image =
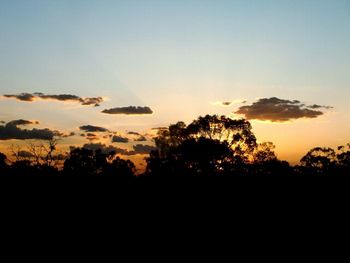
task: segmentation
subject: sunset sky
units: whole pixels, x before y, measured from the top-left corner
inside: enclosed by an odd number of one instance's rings
[[[276,145],[279,158],[295,163],[310,149],[316,146],[334,147],[350,142],[350,0],[61,0],[0,0],[0,122],[0,151],[5,152],[9,145],[27,143],[23,138],[11,139],[7,128],[12,127],[13,133],[28,129],[59,131],[66,135],[76,135],[62,138],[61,145],[82,145],[90,142],[111,145],[137,153],[140,148],[151,144],[153,128],[167,126],[180,120],[189,122],[201,115],[210,114],[222,114],[234,117],[245,117],[251,120],[258,141],[273,141]],[[6,125],[15,120],[26,120],[39,123],[29,123]],[[87,125],[103,128],[109,131],[97,131],[91,127],[79,128]],[[89,137],[88,132],[95,134],[98,139]],[[70,98],[58,95],[75,95]],[[20,93],[29,93],[21,97]],[[133,148],[138,143],[139,148]]]

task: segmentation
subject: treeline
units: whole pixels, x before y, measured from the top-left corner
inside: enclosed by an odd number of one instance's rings
[[[199,118],[187,126],[183,121],[164,129],[160,129],[155,140],[156,150],[152,151],[146,159],[147,163],[146,171],[137,177],[190,177],[267,176],[343,176],[350,175],[350,144],[335,149],[318,147],[311,150],[302,158],[299,165],[293,167],[287,162],[278,159],[274,151],[275,146],[271,142],[259,143],[253,133],[251,124],[245,120],[234,120],[224,116],[209,115]],[[72,148],[68,156],[55,155],[57,141],[49,141],[48,146],[40,145],[31,145],[29,152],[17,150],[13,152],[14,161],[10,162],[4,154],[0,153],[0,174],[6,176],[114,176],[122,178],[136,178],[136,167],[131,161],[120,159],[115,151],[93,150],[81,148]]]

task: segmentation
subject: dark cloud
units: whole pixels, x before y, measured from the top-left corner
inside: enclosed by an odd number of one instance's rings
[[[112,141],[114,143],[128,143],[129,141],[129,139],[125,137],[119,136],[115,135],[117,136],[113,136]]]
[[[7,123],[7,125],[14,126],[19,126],[23,125],[21,126],[36,124],[36,125],[40,123],[37,121],[30,121],[21,119],[19,120],[15,120]]]
[[[9,122],[3,126],[0,126],[0,140],[12,140],[10,139],[23,140],[35,139],[42,140],[50,140],[54,138],[55,136],[59,136],[63,135],[61,133],[57,131],[53,131],[49,129],[31,129],[33,130],[23,129],[19,128],[18,126],[22,125],[37,124],[37,122],[33,122],[25,120],[17,120]]]
[[[299,101],[297,100],[285,100],[274,97],[272,98],[266,98],[260,99],[256,102],[251,105],[241,107],[234,113],[243,115],[250,120],[266,120],[274,122],[284,122],[295,119],[306,118],[316,118],[324,114],[322,111],[315,109],[321,109],[326,107],[317,105],[307,106]]]
[[[13,98],[18,100],[28,102],[32,102],[36,100],[34,99],[40,99],[47,100],[52,99],[50,100],[65,101],[79,102],[81,105],[93,105],[98,106],[103,102],[103,98],[101,97],[83,98],[75,95],[67,94],[52,95],[48,95],[41,93],[32,93],[34,94],[26,93],[20,93],[22,94],[12,95],[4,95],[5,98]]]
[[[223,107],[230,107],[234,105],[235,104],[244,104],[248,101],[240,99],[234,99],[236,100],[226,101],[220,101],[214,102],[211,104]]]
[[[157,131],[162,130],[168,130],[168,127],[155,127],[157,128],[152,128],[152,130],[159,130]]]
[[[128,155],[128,151],[127,150],[112,146],[112,145],[107,146],[107,145],[100,143],[89,143],[91,144],[86,144],[82,147],[85,149],[87,149],[93,151],[101,150],[103,153],[107,153],[114,152],[117,154]]]
[[[109,130],[105,128],[96,126],[89,125],[85,125],[78,128],[82,131],[89,132],[109,132]]]
[[[28,93],[20,93],[22,94],[14,95],[4,95],[4,97],[9,98],[14,98],[21,101],[32,102],[37,97],[33,95]]]
[[[128,132],[128,136],[129,135],[137,136],[138,137],[133,140],[136,142],[143,142],[147,141],[147,139],[145,135],[141,135],[140,133],[136,132]]]
[[[153,114],[153,111],[148,107],[140,107],[131,106],[127,107],[121,107],[103,110],[102,113],[110,114],[114,114],[131,115],[142,115]]]
[[[157,149],[156,147],[147,145],[140,144],[136,144],[138,145],[133,146],[134,151],[130,152],[132,154],[148,154],[152,151]]]
[[[138,142],[143,142],[147,141],[147,138],[145,136],[141,135],[133,141]]]
[[[60,137],[66,138],[71,137],[72,137],[76,135],[75,132],[70,132],[69,134],[65,134]]]
[[[94,151],[100,150],[104,153],[107,153],[114,152],[121,155],[127,156],[138,155],[136,154],[144,155],[148,154],[153,150],[158,149],[152,146],[144,145],[141,144],[133,146],[133,151],[128,151],[128,150],[112,146],[113,145],[107,145],[100,143],[90,143],[84,145],[83,148]]]
[[[137,132],[131,132],[133,131],[126,133],[129,135],[134,135],[139,136],[141,135]]]
[[[307,106],[307,108],[312,109],[331,109],[334,107],[328,106],[324,106],[315,104],[313,105]]]
[[[92,133],[87,133],[86,135],[86,139],[91,141],[95,140],[99,140],[99,138],[96,134]]]

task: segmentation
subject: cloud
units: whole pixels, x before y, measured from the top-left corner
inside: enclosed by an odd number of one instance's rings
[[[49,100],[53,100],[65,102],[68,101],[81,103],[79,104],[84,105],[92,105],[99,106],[103,102],[103,98],[99,97],[83,98],[75,95],[67,94],[52,95],[48,95],[41,93],[23,93],[19,94],[14,94],[16,95],[8,94],[4,95],[5,98],[12,98],[16,99],[20,101],[29,102],[33,102],[37,99]]]
[[[241,107],[234,113],[243,115],[250,120],[259,120],[277,122],[284,122],[289,121],[294,119],[309,118],[317,118],[325,113],[318,109],[328,108],[330,107],[316,105],[308,106],[304,104],[297,100],[285,100],[274,97],[272,98],[266,98],[260,99],[256,102],[251,105]]]
[[[154,127],[156,128],[152,128],[152,130],[158,131],[167,130],[170,128],[166,127]]]
[[[133,131],[126,133],[129,135],[133,135],[140,136],[140,133],[136,132],[131,132]]]
[[[114,143],[128,143],[129,141],[129,139],[125,137],[119,136],[113,136],[112,141]]]
[[[76,135],[75,132],[71,132],[68,134],[63,134],[61,137],[65,138],[72,137]]]
[[[333,109],[333,107],[329,106],[324,106],[315,104],[313,105],[307,106],[307,108],[312,109]]]
[[[30,121],[21,119],[19,120],[15,120],[7,123],[7,125],[14,126],[19,126],[23,125],[21,126],[36,124],[36,125],[40,123],[37,121]]]
[[[95,135],[97,134],[91,133],[87,133],[86,135],[86,139],[92,141],[101,139],[98,137],[100,136]]]
[[[14,95],[4,95],[5,98],[14,98],[21,101],[32,102],[36,97],[34,95],[27,93],[20,93],[22,94]]]
[[[89,132],[109,132],[109,130],[105,128],[96,126],[89,125],[85,125],[78,128],[82,131]]]
[[[129,132],[126,134],[135,136],[137,137],[133,140],[136,142],[143,142],[147,141],[147,139],[145,135],[141,135],[141,134],[137,132],[131,132],[133,131]]]
[[[236,104],[243,104],[247,102],[246,100],[240,99],[235,99],[237,100],[227,101],[221,101],[213,102],[212,105],[214,105],[224,107],[230,107]]]
[[[143,142],[147,141],[147,138],[144,136],[141,135],[133,141],[138,142]]]
[[[104,153],[107,153],[114,152],[117,154],[128,155],[128,151],[127,150],[112,146],[112,145],[107,146],[107,145],[100,143],[91,143],[83,145],[83,148],[88,150],[95,151],[100,150]]]
[[[10,139],[23,140],[35,139],[42,140],[50,140],[54,138],[55,136],[59,136],[63,135],[61,133],[57,131],[53,131],[49,129],[31,129],[33,130],[23,129],[22,129],[17,126],[23,125],[38,124],[38,122],[34,122],[25,120],[14,120],[2,126],[0,126],[0,140],[12,140]]]
[[[128,107],[120,107],[109,109],[103,110],[102,113],[109,114],[114,114],[131,115],[142,115],[153,114],[153,111],[148,107],[140,107],[130,106]]]
[[[113,145],[107,145],[100,143],[91,143],[87,144],[84,144],[82,148],[94,151],[100,150],[104,153],[107,153],[114,152],[121,155],[127,156],[138,155],[138,154],[142,155],[146,155],[150,153],[152,151],[157,149],[156,147],[145,145],[140,144],[133,146],[133,151],[128,151],[128,150],[112,146]]]
[[[157,150],[157,148],[153,146],[146,145],[140,144],[136,144],[138,145],[133,146],[134,151],[133,151],[129,153],[136,154],[149,154],[151,151],[156,150]]]

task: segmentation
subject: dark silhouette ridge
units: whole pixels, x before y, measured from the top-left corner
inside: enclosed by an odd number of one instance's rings
[[[147,163],[146,171],[140,175],[136,176],[136,167],[131,161],[122,159],[116,155],[123,154],[116,148],[100,144],[103,149],[86,147],[78,148],[71,147],[70,153],[64,154],[56,154],[58,140],[51,140],[43,144],[31,144],[26,151],[20,148],[12,149],[12,156],[16,160],[10,161],[4,154],[0,153],[0,175],[5,176],[60,176],[75,177],[80,176],[91,177],[102,176],[128,179],[159,178],[182,178],[237,177],[252,176],[256,177],[271,176],[275,177],[292,176],[296,177],[307,176],[343,176],[350,175],[350,144],[340,146],[336,149],[316,147],[308,152],[301,160],[299,165],[293,167],[287,162],[278,159],[274,151],[275,146],[272,142],[258,143],[253,133],[251,124],[246,119],[234,120],[224,116],[209,115],[198,118],[188,125],[182,122],[158,130],[158,134],[154,141],[156,146],[139,145],[135,147],[135,153],[152,151],[146,159]]]

